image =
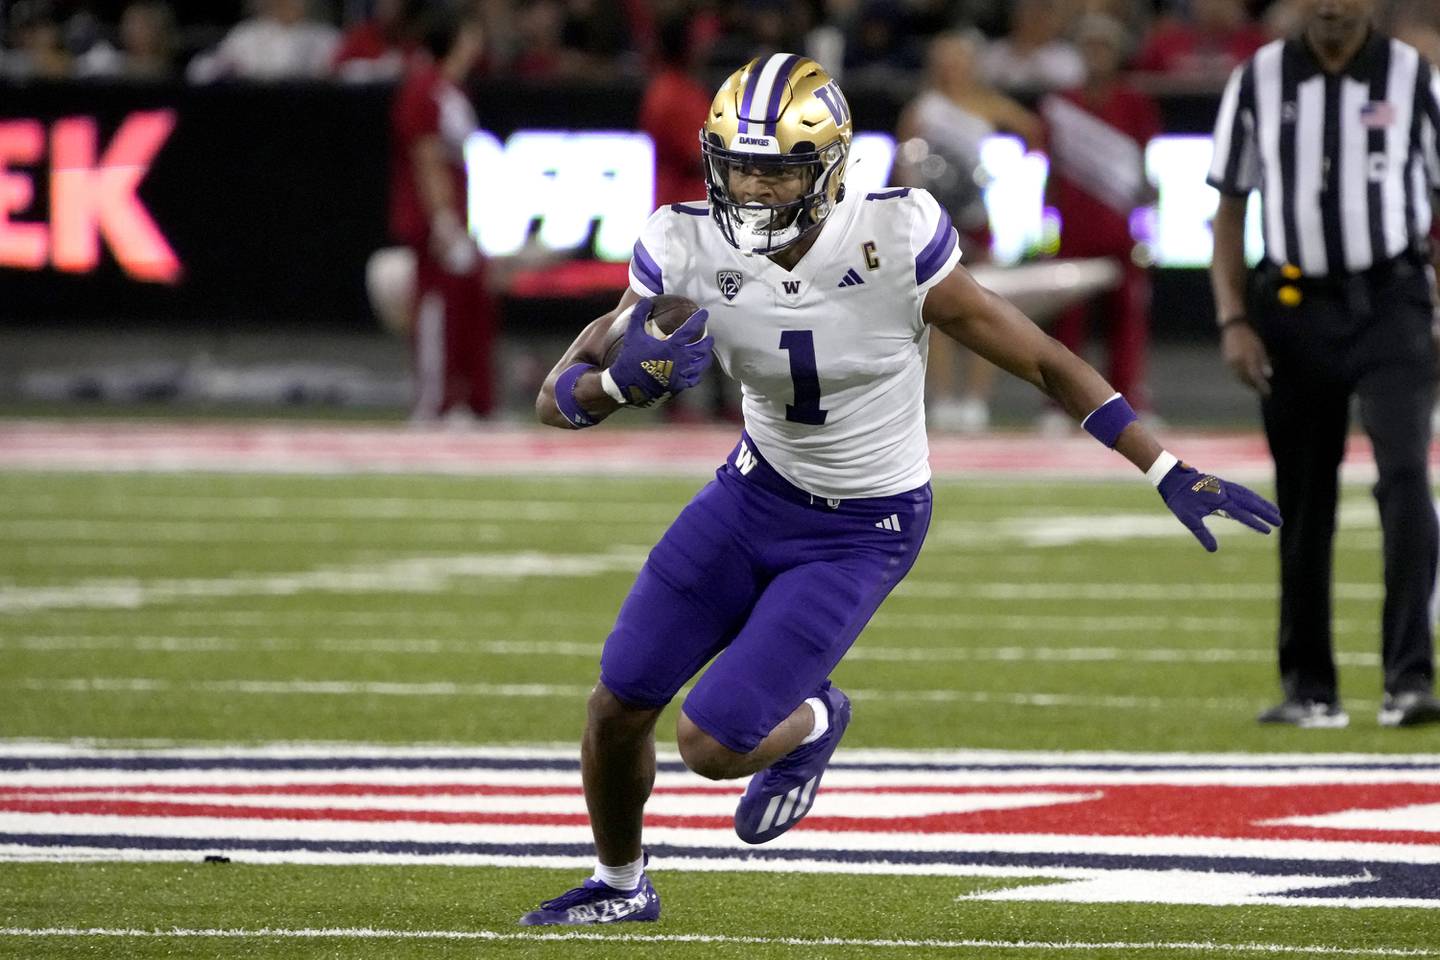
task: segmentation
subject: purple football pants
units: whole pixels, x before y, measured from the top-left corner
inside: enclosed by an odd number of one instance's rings
[[[686,506],[649,555],[621,609],[601,656],[601,683],[625,703],[642,708],[663,707],[710,659],[715,659],[684,701],[685,714],[728,749],[748,754],[807,697],[814,696],[886,596],[913,566],[932,515],[930,485],[891,497],[828,501],[793,487],[761,459],[748,435],[741,442],[708,485]]]

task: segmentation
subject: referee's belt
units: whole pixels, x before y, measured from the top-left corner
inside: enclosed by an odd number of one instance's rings
[[[1352,272],[1335,272],[1321,276],[1307,276],[1294,264],[1278,264],[1269,260],[1262,260],[1257,268],[1266,279],[1277,286],[1293,286],[1304,292],[1343,294],[1357,282],[1381,283],[1422,272],[1426,261],[1421,254],[1407,252],[1378,262],[1365,270]]]
[[[1261,261],[1257,268],[1264,297],[1287,307],[1297,307],[1309,297],[1346,299],[1354,310],[1368,313],[1371,305],[1370,290],[1422,275],[1427,261],[1419,253],[1406,253],[1380,261],[1363,271],[1333,273],[1322,276],[1307,276],[1294,264],[1278,264],[1268,260]]]

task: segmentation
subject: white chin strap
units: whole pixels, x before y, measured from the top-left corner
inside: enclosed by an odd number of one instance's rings
[[[799,215],[798,211],[792,216],[790,224],[777,230],[769,229],[775,214],[770,208],[759,205],[748,205],[736,209],[734,226],[735,242],[742,251],[749,253],[760,253],[780,247],[794,241],[799,235],[798,221]]]

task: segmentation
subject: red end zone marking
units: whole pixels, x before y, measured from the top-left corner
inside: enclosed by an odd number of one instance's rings
[[[796,829],[838,833],[863,832],[927,834],[1049,834],[1069,836],[1177,836],[1234,839],[1351,841],[1430,845],[1440,839],[1435,831],[1334,829],[1265,823],[1277,819],[1361,810],[1389,810],[1404,806],[1440,803],[1440,784],[1328,784],[1311,786],[1253,787],[1148,785],[1138,786],[1066,786],[1066,792],[1098,792],[1094,799],[1040,806],[888,818],[880,808],[874,817],[812,815]],[[64,800],[61,795],[17,797],[12,791],[0,796],[0,812],[36,814],[148,817],[204,817],[271,820],[556,826],[585,826],[589,821],[583,813],[549,813],[272,807],[260,805],[109,799]],[[480,789],[451,785],[445,795],[528,796],[579,795],[574,788],[489,787]],[[898,786],[841,793],[1014,794],[1040,793],[1035,787],[973,788],[909,788]],[[725,830],[731,827],[730,817],[657,814],[646,817],[649,826]],[[381,794],[379,790],[355,784],[318,785],[337,795]],[[263,795],[272,788],[198,789],[197,794]],[[734,789],[682,788],[656,791],[657,795],[735,793]],[[425,795],[424,787],[386,795]],[[85,792],[103,793],[109,790],[99,786]]]
[[[496,785],[488,784],[372,784],[340,782],[264,785],[197,785],[135,784],[83,786],[0,786],[0,803],[11,797],[21,798],[83,794],[138,794],[151,793],[197,795],[246,796],[284,795],[318,796],[582,796],[583,792],[579,787],[565,786]],[[736,786],[711,786],[657,787],[653,795],[739,795],[743,788]]]

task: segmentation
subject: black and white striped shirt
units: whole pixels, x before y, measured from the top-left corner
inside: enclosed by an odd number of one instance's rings
[[[1433,220],[1430,189],[1440,189],[1440,75],[1413,47],[1374,32],[1349,65],[1339,75],[1327,75],[1304,39],[1270,42],[1232,74],[1221,101],[1208,182],[1224,194],[1241,197],[1258,188],[1261,193],[1266,257],[1277,264],[1295,264],[1309,277],[1362,271],[1379,262],[1421,247]]]

